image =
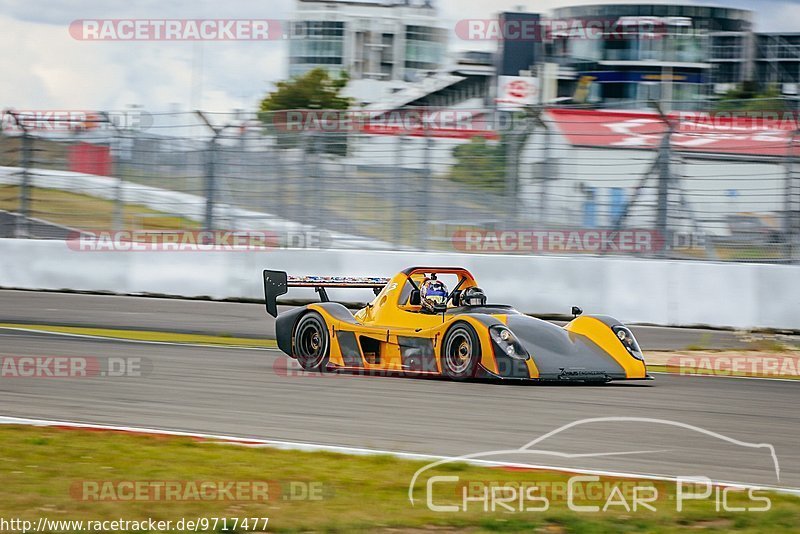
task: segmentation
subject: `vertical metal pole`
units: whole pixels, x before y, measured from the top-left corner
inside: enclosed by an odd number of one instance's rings
[[[510,206],[513,206],[515,201],[517,180],[516,173],[516,153],[515,146],[516,134],[513,124],[509,127],[507,134],[501,138],[504,144],[505,162],[505,196]],[[504,112],[504,114],[509,121],[513,120],[511,112]]]
[[[671,242],[668,233],[668,200],[671,171],[670,167],[672,126],[668,123],[667,129],[663,137],[658,157],[659,158],[658,169],[658,187],[656,227],[662,237],[668,245],[665,249],[665,252]]]
[[[551,158],[550,144],[551,140],[550,135],[550,131],[547,125],[543,123],[543,164],[541,186],[540,209],[540,224],[549,224],[549,217],[548,190],[548,185],[550,180],[554,179]]]
[[[395,195],[396,200],[394,212],[395,216],[392,241],[395,245],[399,245],[402,240],[402,233],[404,202],[403,203],[405,189],[404,184],[400,183],[395,185],[392,189],[396,192]],[[401,182],[404,174],[403,163],[403,155],[402,151],[403,137],[398,135],[395,139],[395,170],[396,168],[395,181],[399,178]],[[391,199],[391,196],[386,197]]]
[[[318,192],[312,196],[314,200],[313,207],[313,224],[318,230],[323,226],[322,215],[323,203],[324,195],[318,193],[327,189],[324,183],[322,160],[322,151],[323,147],[321,134],[314,132],[312,134],[313,145],[314,171],[313,177],[314,183],[310,191],[314,191]]]
[[[30,201],[29,197],[30,181],[30,169],[32,165],[32,148],[33,138],[24,127],[21,139],[21,163],[22,171],[20,187],[20,194],[19,215],[17,219],[16,238],[26,238],[30,237],[29,232]]]
[[[789,137],[789,143],[786,160],[784,192],[784,207],[783,228],[786,245],[786,258],[790,263],[794,261],[795,237],[795,226],[799,223],[795,220],[800,214],[800,206],[795,206],[795,195],[794,186],[795,174],[794,170],[796,157],[794,149],[796,140],[800,130],[795,130]],[[798,213],[794,212],[798,209]]]
[[[120,171],[118,162],[120,149],[119,133],[115,129],[111,145],[111,154],[112,176],[115,176],[117,180],[115,188],[115,201],[113,219],[113,230],[117,232],[123,230],[124,220],[123,185],[123,178]]]
[[[427,121],[423,120],[423,129],[425,142],[423,154],[424,155],[422,189],[420,196],[420,223],[421,227],[418,235],[422,236],[423,250],[429,250],[429,234],[430,230],[429,226],[431,209],[430,202],[429,193],[431,189],[432,173],[431,153],[432,147],[432,142],[431,133]]]
[[[209,231],[214,231],[214,213],[216,189],[215,164],[216,160],[217,139],[217,135],[214,135],[209,142],[206,157],[205,180],[206,203],[205,207],[204,230]]]

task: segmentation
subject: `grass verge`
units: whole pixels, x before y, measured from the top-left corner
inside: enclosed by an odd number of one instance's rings
[[[409,481],[424,462],[399,460],[388,456],[350,456],[225,445],[185,438],[22,426],[0,426],[0,464],[4,481],[0,488],[0,518],[80,520],[167,520],[175,522],[183,518],[269,518],[268,530],[282,532],[320,531],[331,532],[377,531],[402,532],[445,530],[476,532],[504,531],[573,532],[681,532],[685,530],[760,532],[794,532],[800,521],[800,497],[757,491],[770,500],[770,510],[761,512],[716,511],[714,499],[692,501],[679,513],[667,483],[655,484],[663,493],[652,504],[657,510],[626,510],[619,501],[604,512],[582,513],[569,510],[559,489],[565,486],[569,475],[557,472],[492,469],[452,463],[434,474],[458,477],[459,483],[436,483],[440,490],[433,498],[436,505],[462,505],[462,487],[478,496],[480,488],[498,484],[521,487],[539,486],[550,504],[546,511],[517,511],[518,503],[510,503],[515,512],[500,507],[495,511],[485,511],[481,502],[470,502],[466,512],[432,512],[425,503],[426,476],[416,486],[417,505],[411,506],[408,499]],[[616,484],[627,498],[631,485],[645,483],[617,478],[603,478],[599,496],[588,485],[575,504],[603,506]],[[201,498],[187,490],[203,482],[220,489],[224,483],[239,483],[233,499]],[[729,506],[758,506],[745,492],[735,491],[728,495]],[[175,489],[169,498],[152,490],[168,483]],[[248,491],[258,483],[267,484],[268,493]],[[542,508],[542,501],[525,501],[526,507]],[[127,491],[133,482],[148,490]]]
[[[92,196],[44,188],[30,188],[29,204],[30,216],[77,229],[94,230],[107,230],[113,228],[115,202]],[[172,230],[176,229],[191,230],[200,229],[200,223],[135,204],[126,204],[123,210],[123,230]],[[19,200],[20,190],[19,186],[0,186],[0,210],[15,211],[19,210]]]
[[[680,375],[697,375],[764,378],[800,379],[800,352],[787,350],[777,351],[759,351],[755,350],[737,351],[724,350],[712,351],[706,350],[688,351],[676,352],[650,352],[645,355],[648,370]]]
[[[272,339],[240,338],[229,336],[181,333],[140,330],[114,329],[91,327],[63,326],[28,324],[0,323],[0,328],[11,328],[21,330],[34,331],[130,340],[168,343],[212,345],[242,347],[273,348],[277,346],[276,341]]]

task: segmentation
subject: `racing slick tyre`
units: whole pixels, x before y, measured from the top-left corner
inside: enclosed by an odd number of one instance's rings
[[[466,322],[458,321],[447,332],[443,341],[440,357],[442,375],[452,379],[465,379],[474,377],[481,357],[481,349],[478,336],[474,328]]]
[[[311,371],[325,371],[328,363],[330,346],[328,332],[323,318],[319,313],[312,311],[303,315],[297,323],[293,339],[294,355],[302,368]]]

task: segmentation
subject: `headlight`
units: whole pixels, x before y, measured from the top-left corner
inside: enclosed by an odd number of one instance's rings
[[[644,362],[643,354],[635,338],[630,330],[624,326],[619,325],[611,327],[617,337],[629,353],[635,358]]]
[[[526,360],[530,357],[527,352],[511,331],[511,330],[502,325],[494,325],[489,328],[490,335],[495,345],[506,355],[512,358],[522,360]]]

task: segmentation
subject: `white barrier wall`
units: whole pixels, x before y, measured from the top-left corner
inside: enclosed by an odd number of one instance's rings
[[[411,264],[463,266],[471,270],[493,303],[510,303],[526,313],[568,315],[571,305],[581,305],[587,313],[606,313],[626,322],[668,325],[703,325],[744,328],[756,327],[800,330],[800,266],[664,261],[615,258],[480,255],[338,250],[293,250],[217,252],[82,252],[70,249],[64,241],[0,239],[0,287],[32,289],[102,291],[124,294],[164,294],[189,297],[234,298],[263,298],[261,270],[268,267],[296,274],[371,276],[390,276]],[[332,299],[369,300],[372,293],[363,289],[330,291]],[[288,296],[315,298],[312,290],[296,290]]]

